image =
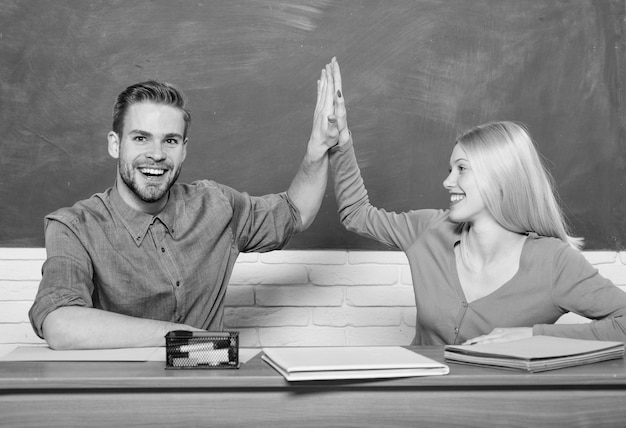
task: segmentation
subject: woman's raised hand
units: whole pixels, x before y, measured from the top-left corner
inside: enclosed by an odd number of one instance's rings
[[[347,116],[345,104],[345,100],[342,85],[342,81],[339,64],[334,56],[330,64],[332,78],[334,86],[334,113],[337,123],[337,127],[339,134],[338,143],[342,145],[348,142],[351,137],[347,124]]]

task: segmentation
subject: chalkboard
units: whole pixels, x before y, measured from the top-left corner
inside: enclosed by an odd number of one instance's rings
[[[229,1],[124,0],[110,1],[62,0],[50,1],[0,0],[0,247],[43,247],[43,217],[49,212],[100,192],[113,184],[116,162],[107,155],[106,142],[114,99],[127,85],[151,78],[174,82],[186,92],[193,118],[182,181],[209,178],[255,195],[286,190],[302,158],[310,132],[319,70],[335,55],[342,66],[349,119],[362,172],[373,204],[391,211],[447,207],[447,197],[442,185],[456,133],[471,126],[493,120],[514,120],[526,123],[553,173],[575,234],[586,238],[587,249],[624,250],[626,237],[626,17],[624,1],[548,0],[389,0],[371,1],[283,0]],[[315,225],[292,240],[289,249],[386,249],[382,245],[345,231],[338,221],[333,191],[330,185]]]

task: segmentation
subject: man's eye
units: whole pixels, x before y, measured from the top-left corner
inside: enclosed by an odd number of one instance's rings
[[[172,145],[176,145],[178,144],[178,140],[176,139],[167,139],[166,141],[167,143]]]
[[[142,142],[145,141],[146,138],[143,136],[136,136],[132,139],[134,139],[134,141],[138,141]]]

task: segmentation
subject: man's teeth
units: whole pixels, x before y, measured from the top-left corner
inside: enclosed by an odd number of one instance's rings
[[[150,175],[155,175],[159,176],[164,174],[165,172],[164,170],[160,169],[145,168],[141,168],[140,170],[143,174]]]
[[[451,197],[450,198],[451,202],[456,202],[461,200],[464,199],[465,196],[460,194],[453,194],[449,196]]]

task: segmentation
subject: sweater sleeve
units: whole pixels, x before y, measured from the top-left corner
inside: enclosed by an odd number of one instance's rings
[[[563,313],[572,312],[591,319],[590,323],[574,324],[541,324],[533,326],[533,335],[546,335],[585,339],[609,340],[626,342],[626,293],[617,287],[609,280],[601,276],[598,272],[584,257],[580,252],[563,243],[556,254],[554,259],[553,282],[553,302]]]
[[[393,248],[406,250],[433,219],[441,215],[442,210],[417,210],[401,213],[389,212],[373,206],[370,202],[357,162],[352,140],[341,146],[336,146],[330,150],[330,166],[334,181],[334,187],[340,220],[346,229],[366,237],[374,239]]]

